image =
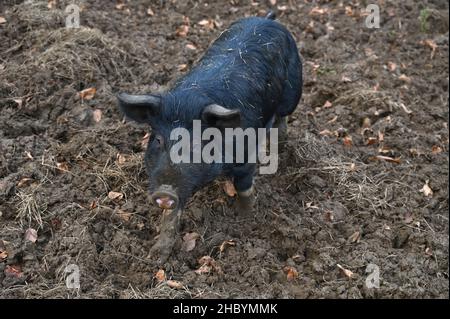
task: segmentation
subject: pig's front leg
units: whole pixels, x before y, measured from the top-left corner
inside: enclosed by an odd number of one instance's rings
[[[176,241],[180,223],[181,210],[177,209],[175,210],[164,210],[162,216],[160,229],[160,233],[156,243],[152,247],[150,251],[149,257],[154,256],[158,256],[158,263],[161,264],[166,262],[170,255],[172,251]]]
[[[255,165],[251,164],[245,164],[245,165],[238,167],[234,170],[233,182],[238,196],[235,205],[235,209],[238,214],[248,214],[253,212],[255,201],[255,196],[253,184],[253,178],[255,170]]]

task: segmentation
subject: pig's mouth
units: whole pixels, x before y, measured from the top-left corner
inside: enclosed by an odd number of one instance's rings
[[[151,198],[154,204],[159,207],[163,209],[168,209],[173,210],[178,208],[180,202],[177,194],[173,187],[169,185],[161,185],[156,191],[151,194]]]

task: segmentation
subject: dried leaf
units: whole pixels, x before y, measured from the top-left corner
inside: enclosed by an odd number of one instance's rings
[[[93,118],[96,123],[100,122],[102,117],[102,111],[99,109],[97,109],[93,111]]]
[[[232,182],[230,181],[226,181],[223,186],[223,188],[226,194],[230,197],[234,197],[236,194],[236,190]]]
[[[299,275],[297,270],[293,267],[289,266],[285,266],[283,270],[287,275],[287,280],[290,281],[294,280],[294,279],[298,278]]]
[[[370,146],[371,145],[376,144],[378,141],[378,139],[374,137],[369,137],[366,143],[366,145]]]
[[[52,9],[56,7],[57,3],[57,0],[48,0],[48,4],[47,5],[48,9]]]
[[[430,186],[429,185],[429,180],[426,180],[425,184],[420,191],[422,193],[426,196],[428,197],[432,197],[433,196],[433,192]]]
[[[323,108],[326,108],[324,109],[329,108],[330,108],[334,105],[329,101],[328,100],[324,103]]]
[[[199,234],[195,232],[190,232],[192,233],[187,233],[183,236],[183,240],[182,249],[183,250],[187,252],[191,251],[195,248],[196,244],[196,240],[201,236]]]
[[[393,62],[388,62],[388,69],[392,72],[394,72],[397,68],[397,64]]]
[[[5,24],[7,22],[5,18],[0,16],[0,24]]]
[[[349,237],[349,241],[353,243],[359,243],[361,237],[361,233],[358,231],[357,231],[354,233]]]
[[[176,33],[175,31],[176,36],[182,37],[186,37],[189,31],[189,26],[187,25],[183,25],[179,26],[176,30]]]
[[[30,152],[29,151],[25,151],[25,154],[27,157],[28,158],[31,160],[33,160],[34,159]]]
[[[185,71],[187,69],[188,65],[186,64],[181,64],[177,66],[178,71]]]
[[[208,256],[203,256],[198,261],[200,265],[201,265],[199,269],[195,270],[195,273],[200,274],[209,273],[213,271],[214,271],[219,274],[223,273],[222,272],[221,268],[212,257]]]
[[[154,277],[155,277],[155,278],[158,282],[162,282],[166,280],[166,278],[165,271],[163,269],[159,269],[161,270],[158,270]]]
[[[119,200],[123,199],[123,193],[112,191],[111,190],[108,194],[108,198],[112,200]]]
[[[430,39],[427,39],[423,41],[422,44],[429,47],[432,51],[430,57],[432,59],[434,58],[436,51],[438,47],[438,46],[434,41]]]
[[[432,148],[432,154],[438,154],[442,152],[443,151],[441,147],[437,145],[433,145]]]
[[[170,288],[177,289],[183,289],[184,287],[182,283],[178,281],[172,280],[167,280],[166,283]]]
[[[214,29],[215,27],[215,21],[212,19],[204,19],[200,21],[199,20],[198,25],[205,27],[209,29]]]
[[[353,142],[352,143],[352,138],[349,134],[347,137],[346,135],[343,139],[343,144],[348,147],[351,147]]]
[[[90,100],[95,96],[96,92],[96,88],[88,88],[83,90],[79,92],[78,93],[79,97],[82,99],[86,100]]]
[[[3,250],[0,250],[0,261],[1,261],[5,260],[8,256],[7,252]]]
[[[127,156],[123,154],[119,153],[116,156],[117,163],[120,165],[122,165],[126,163],[127,161]]]
[[[147,10],[147,15],[152,16],[154,16],[154,14],[153,10],[149,7]]]
[[[186,44],[186,48],[190,50],[196,50],[197,48],[194,44],[188,43],[190,44]]]
[[[18,108],[21,108],[23,104],[23,100],[21,99],[13,99],[13,101],[17,104]]]
[[[38,237],[36,229],[28,228],[25,233],[25,239],[29,241],[34,243],[36,242]]]
[[[69,167],[67,162],[57,162],[56,165],[59,170],[64,172],[68,172],[69,171]]]
[[[19,278],[23,276],[23,274],[19,265],[7,265],[4,271],[5,274],[8,274],[14,277]]]
[[[327,9],[318,7],[314,7],[309,13],[309,15],[314,16],[322,15],[326,13],[327,13]]]
[[[411,81],[412,81],[410,77],[406,76],[405,74],[401,74],[398,78],[400,80],[407,83],[411,83]]]
[[[124,221],[128,222],[132,216],[132,213],[127,212],[119,209],[117,212],[118,217]]]
[[[23,178],[17,183],[17,187],[19,188],[27,186],[29,186],[33,180],[32,178]]]
[[[235,240],[226,240],[228,241],[224,241],[220,246],[219,251],[222,253],[227,247],[231,246],[235,246],[237,244],[233,241]]]
[[[339,264],[337,264],[337,267],[342,270],[343,274],[350,279],[351,278],[354,276],[354,273],[351,271],[347,269],[346,269]]]

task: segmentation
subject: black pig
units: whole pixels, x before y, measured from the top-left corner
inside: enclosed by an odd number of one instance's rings
[[[169,155],[170,148],[176,141],[169,139],[171,130],[177,127],[183,127],[192,132],[193,120],[202,120],[202,131],[208,127],[216,127],[220,129],[237,127],[248,128],[265,128],[273,124],[285,132],[286,126],[286,116],[294,112],[302,93],[302,66],[295,40],[286,28],[274,20],[274,15],[270,12],[265,18],[253,17],[242,19],[234,23],[219,36],[189,73],[182,77],[166,92],[141,95],[131,95],[124,93],[118,95],[120,109],[129,119],[142,123],[148,123],[152,128],[152,133],[145,156],[145,162],[149,176],[150,190],[154,203],[165,209],[183,208],[192,194],[219,176],[224,175],[232,179],[238,194],[238,208],[246,210],[250,210],[253,202],[253,178],[256,167],[255,163],[228,164],[210,163],[173,163]]]

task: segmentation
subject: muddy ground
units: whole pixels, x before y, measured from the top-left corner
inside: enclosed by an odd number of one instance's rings
[[[448,212],[448,30],[448,1],[378,1],[382,21],[378,30],[364,26],[366,1],[206,1],[114,1],[74,0],[82,8],[80,29],[65,29],[65,1],[1,1],[0,12],[0,298],[239,298],[449,298],[448,262],[449,231]],[[237,216],[231,208],[234,199],[225,194],[222,179],[194,196],[184,214],[174,253],[164,265],[158,265],[148,253],[157,236],[161,210],[151,206],[146,191],[147,183],[142,161],[147,127],[123,122],[117,109],[114,94],[120,91],[145,92],[161,90],[191,67],[213,39],[233,21],[244,16],[264,14],[270,7],[278,11],[278,20],[293,32],[304,60],[304,95],[297,110],[289,119],[289,140],[281,152],[279,170],[275,175],[256,177],[257,211],[253,217]],[[80,268],[80,289],[67,289],[65,267],[73,264]],[[200,234],[192,251],[183,238],[188,233]],[[181,288],[154,277],[160,269]],[[203,255],[214,259],[202,269],[209,272],[198,273]],[[78,92],[95,87],[96,95],[82,98]],[[366,284],[367,278],[374,279],[379,271],[379,288]]]

